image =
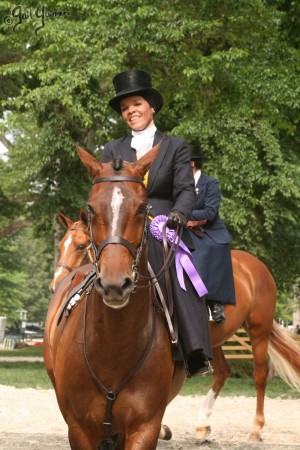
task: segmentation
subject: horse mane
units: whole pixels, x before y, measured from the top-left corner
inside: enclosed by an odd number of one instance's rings
[[[113,169],[116,171],[120,171],[123,167],[123,159],[120,157],[114,159],[112,165],[113,163]]]

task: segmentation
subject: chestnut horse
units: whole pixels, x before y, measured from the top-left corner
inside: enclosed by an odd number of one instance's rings
[[[69,285],[72,274],[68,275],[59,285],[51,301],[46,322],[44,345],[44,356],[47,369],[54,386],[59,407],[68,427],[69,442],[72,450],[122,449],[129,450],[155,450],[166,406],[179,392],[185,380],[184,364],[174,364],[169,336],[162,315],[153,307],[150,287],[139,281],[139,275],[149,276],[146,246],[146,235],[148,211],[146,190],[142,180],[156,157],[159,145],[135,163],[118,162],[102,164],[87,152],[78,148],[79,156],[93,178],[93,185],[89,199],[90,229],[96,257],[95,262],[96,277],[88,292],[77,303],[70,315],[59,322],[60,308]]]
[[[258,259],[249,253],[238,250],[231,250],[236,298],[236,305],[225,305],[226,324],[211,324],[211,338],[213,349],[213,383],[201,409],[196,424],[196,436],[198,440],[203,440],[210,432],[208,420],[216,399],[230,374],[230,369],[227,363],[221,346],[237,331],[240,326],[244,327],[251,341],[253,356],[254,371],[253,376],[256,389],[256,411],[253,428],[250,437],[250,441],[262,441],[261,431],[265,423],[264,410],[264,401],[268,375],[268,354],[277,373],[288,385],[300,392],[300,347],[289,332],[280,327],[274,319],[274,315],[276,303],[276,286],[273,278],[266,266]]]
[[[225,359],[221,346],[240,326],[244,326],[247,331],[252,343],[254,367],[255,371],[254,376],[257,393],[257,407],[254,426],[250,439],[254,441],[261,440],[261,430],[264,424],[264,400],[267,377],[267,356],[270,356],[277,372],[293,388],[300,389],[300,372],[299,349],[289,333],[285,331],[273,320],[276,300],[276,290],[275,283],[267,268],[260,260],[246,252],[237,250],[231,250],[236,296],[236,306],[225,306],[227,319],[226,324],[211,324],[211,335],[213,346],[213,383],[198,417],[196,429],[196,436],[199,441],[206,438],[210,431],[208,420],[216,399],[230,374],[230,369]],[[81,209],[79,222],[73,222],[66,218],[61,222],[71,229],[75,226],[88,232],[83,234],[75,230],[72,234],[79,233],[81,246],[89,247],[90,243],[87,224],[87,213]],[[75,268],[80,266],[82,262],[81,253],[73,254],[73,248],[69,247],[68,251],[62,254],[63,245],[61,245],[60,261]],[[91,270],[91,266],[86,266],[83,270],[87,272]],[[68,230],[61,242],[65,241],[69,234]],[[48,364],[48,371],[51,371],[50,364]],[[74,241],[78,242],[75,236]]]
[[[75,222],[74,222],[59,211],[56,216],[67,230],[67,231],[59,243],[59,249],[60,255],[59,262],[56,267],[53,278],[49,286],[49,290],[54,293],[55,290],[61,280],[69,273],[78,267],[92,261],[90,241],[90,236],[87,224],[87,214],[85,210],[81,208],[80,213],[80,220]]]

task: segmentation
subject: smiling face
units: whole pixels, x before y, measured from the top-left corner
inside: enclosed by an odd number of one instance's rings
[[[135,131],[141,131],[148,128],[154,124],[153,118],[155,110],[143,97],[139,96],[133,96],[122,99],[120,102],[120,107],[122,116],[124,120],[131,129]]]

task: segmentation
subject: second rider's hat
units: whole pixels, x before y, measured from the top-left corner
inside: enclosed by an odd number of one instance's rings
[[[196,160],[203,161],[207,159],[203,152],[202,147],[200,143],[196,143],[192,145],[189,145],[190,155],[191,160]]]
[[[127,97],[135,95],[139,95],[143,97],[151,106],[155,108],[156,113],[160,110],[163,104],[163,99],[161,95],[157,90],[152,87],[151,81],[151,77],[146,71],[140,70],[130,70],[121,73],[115,76],[113,80],[113,84],[115,89],[116,94],[109,102],[110,107],[119,113],[121,113],[120,106],[120,100]]]

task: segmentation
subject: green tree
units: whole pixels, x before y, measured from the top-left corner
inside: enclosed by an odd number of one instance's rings
[[[32,7],[33,17],[18,23],[13,4],[9,1],[0,6],[1,15],[12,18],[14,29],[3,22],[0,28],[1,35],[0,47],[5,55],[1,69],[1,82],[4,86],[1,111],[5,111],[5,121],[2,125],[2,134],[10,133],[14,144],[10,149],[1,188],[13,211],[13,204],[22,205],[20,218],[32,221],[36,234],[49,239],[53,231],[53,217],[58,209],[76,218],[79,208],[85,204],[90,186],[89,177],[79,161],[74,144],[78,143],[98,157],[105,142],[124,133],[124,126],[120,118],[110,111],[107,104],[113,93],[111,80],[116,73],[131,68],[142,68],[151,72],[154,85],[163,93],[165,104],[157,119],[157,125],[163,131],[185,137],[189,142],[200,139],[209,158],[206,171],[219,178],[223,195],[221,213],[233,236],[233,247],[248,250],[264,260],[273,273],[280,290],[286,299],[300,271],[299,251],[300,239],[297,229],[300,205],[299,108],[300,104],[297,23],[299,16],[297,2],[252,0],[204,0],[200,2],[192,0],[105,0],[87,3],[80,0],[66,2],[46,1],[44,12],[60,11],[62,16],[45,16],[44,27],[40,17],[42,10],[37,2],[22,2],[22,11]],[[19,219],[18,214],[10,219]]]
[[[15,324],[19,319],[19,315],[18,310],[25,309],[28,315],[28,320],[40,322],[44,321],[51,296],[48,288],[53,267],[52,260],[52,255],[47,248],[45,239],[41,238],[34,238],[33,233],[31,228],[24,228],[17,231],[0,240],[0,250],[1,254],[0,263],[0,315],[6,316],[9,325]]]

